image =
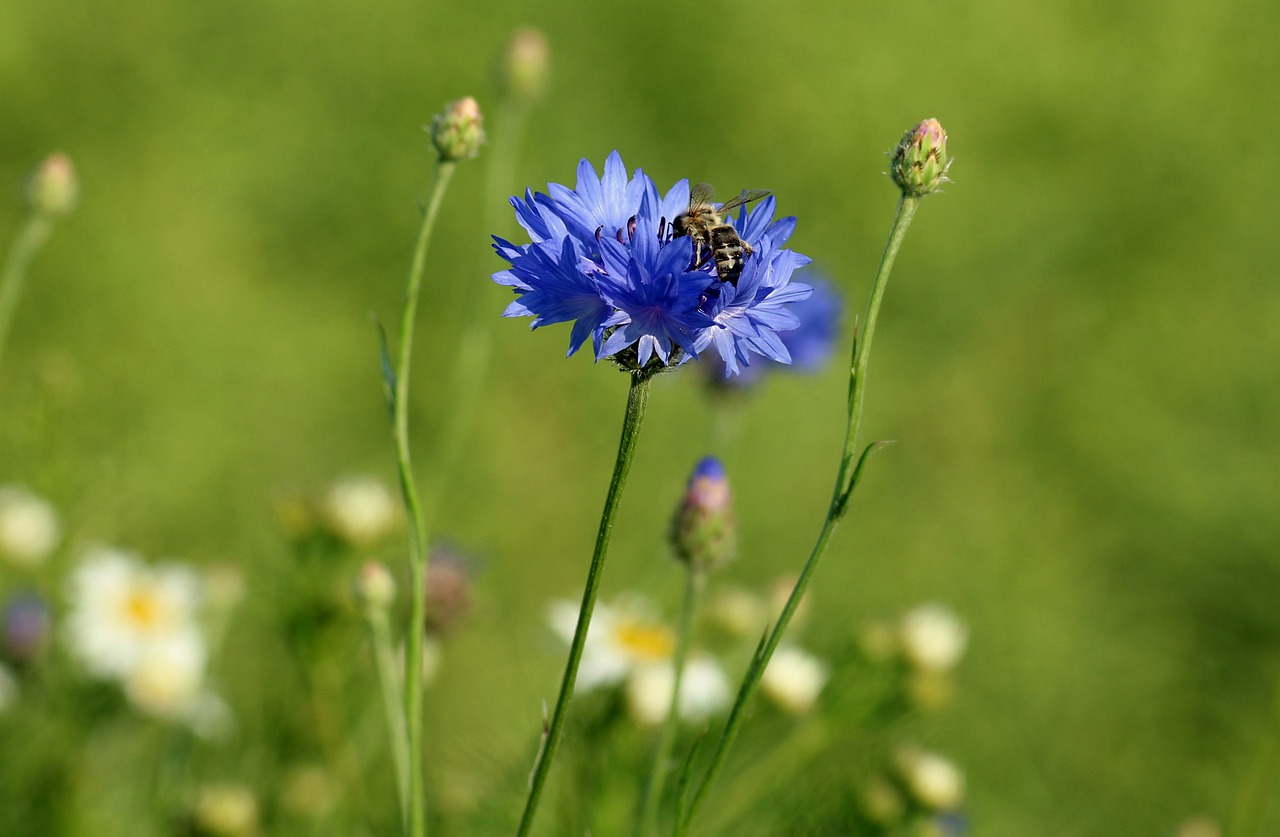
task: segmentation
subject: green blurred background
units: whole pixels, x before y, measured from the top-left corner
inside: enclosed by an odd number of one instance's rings
[[[1276,203],[1280,10],[1265,2],[836,3],[438,4],[333,0],[201,3],[6,0],[0,7],[0,184],[17,184],[46,151],[68,151],[82,176],[82,205],[36,260],[0,376],[0,482],[25,482],[55,501],[76,541],[110,541],[198,563],[238,562],[249,576],[282,559],[274,503],[357,471],[394,479],[371,312],[394,324],[432,160],[421,127],[447,101],[470,94],[491,105],[494,57],[517,26],[540,27],[554,51],[551,92],[530,114],[511,182],[487,185],[485,158],[459,167],[430,257],[415,364],[414,434],[422,449],[451,406],[441,398],[467,288],[479,284],[496,319],[510,293],[492,284],[489,234],[519,235],[503,200],[526,185],[572,182],[579,157],[599,164],[613,148],[664,186],[683,176],[736,190],[768,187],[801,223],[792,245],[813,257],[860,313],[896,200],[883,153],[918,119],[937,116],[951,135],[953,185],[924,204],[899,260],[882,315],[866,412],[869,437],[899,440],[876,459],[814,585],[811,637],[848,637],[865,618],[936,598],[963,614],[973,632],[957,707],[931,734],[966,769],[975,835],[1165,835],[1195,812],[1230,821],[1248,782],[1275,796],[1277,767],[1256,756],[1276,734],[1280,658],[1280,389],[1279,208]],[[563,356],[567,331],[496,321],[493,369],[457,480],[442,507],[448,538],[483,557],[471,623],[451,644],[429,708],[439,781],[482,789],[492,765],[528,760],[543,698],[553,696],[562,663],[542,623],[547,598],[578,595],[614,453],[627,381],[607,365]],[[821,521],[841,441],[845,380],[838,361],[818,376],[773,378],[746,405],[737,443],[723,453],[736,491],[744,554],[730,573],[750,585],[799,568]],[[659,379],[615,539],[605,593],[642,588],[673,610],[681,579],[662,548],[663,527],[689,468],[707,449],[713,415],[696,373]],[[231,706],[248,717],[259,690],[251,629],[223,677]],[[0,202],[0,237],[12,236],[22,217],[17,199]],[[1255,834],[1280,834],[1275,809]]]

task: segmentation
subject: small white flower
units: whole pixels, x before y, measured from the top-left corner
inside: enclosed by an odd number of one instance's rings
[[[595,688],[621,683],[636,666],[669,660],[674,647],[674,638],[670,629],[652,616],[643,602],[637,599],[617,601],[614,606],[597,604],[588,630],[575,686],[575,693],[583,693]],[[548,620],[554,632],[566,643],[571,643],[577,624],[580,605],[566,600],[552,601],[548,611]]]
[[[205,711],[216,698],[202,691],[208,654],[206,640],[196,616],[203,599],[199,575],[187,568],[173,565],[149,567],[132,554],[101,547],[89,553],[73,573],[71,581],[71,612],[66,623],[71,649],[92,675],[119,681],[133,705],[144,713],[190,723],[194,729],[204,722]]]
[[[52,505],[23,488],[12,485],[0,486],[0,555],[6,556],[15,564],[30,566],[43,562],[56,548],[61,538],[61,528],[55,511]]]
[[[679,700],[679,717],[687,722],[699,723],[728,707],[731,695],[729,681],[717,661],[710,657],[698,657],[685,664]],[[638,665],[628,679],[626,688],[627,706],[637,723],[651,726],[661,724],[668,716],[674,682],[674,668],[670,661]]]
[[[184,630],[165,640],[150,643],[133,668],[125,675],[124,684],[126,693],[135,706],[146,713],[166,718],[183,719],[190,717],[200,698],[206,659],[203,638],[195,631]]]
[[[674,682],[674,668],[668,663],[652,663],[638,666],[627,680],[626,689],[627,707],[633,719],[638,723],[645,726],[655,726],[663,723],[669,712],[671,694]]]
[[[804,714],[813,708],[829,676],[827,665],[813,655],[793,646],[780,646],[775,651],[762,677],[761,690],[783,710],[797,715]]]
[[[940,604],[928,603],[916,607],[903,616],[900,626],[902,648],[909,661],[921,669],[937,672],[948,672],[959,662],[967,646],[968,632],[966,626],[951,610]]]
[[[19,695],[19,691],[17,681],[8,668],[2,663],[0,663],[0,714],[4,711],[16,701]]]
[[[944,811],[957,809],[963,801],[964,791],[964,777],[960,770],[950,761],[938,754],[916,747],[900,748],[896,755],[896,761],[901,776],[908,790],[921,804],[934,810]]]
[[[172,566],[149,568],[134,556],[114,549],[101,548],[91,552],[74,572],[71,585],[72,612],[67,620],[72,649],[93,675],[101,677],[127,678],[146,660],[159,654],[171,658],[182,655],[172,650],[155,650],[173,644],[184,652],[198,647],[201,667],[203,663],[203,639],[195,618],[202,594],[198,576],[187,568]]]
[[[351,545],[357,547],[368,546],[394,531],[400,520],[399,514],[400,508],[395,498],[382,482],[373,477],[357,476],[345,478],[333,485],[325,496],[322,509],[325,519],[333,533]]]

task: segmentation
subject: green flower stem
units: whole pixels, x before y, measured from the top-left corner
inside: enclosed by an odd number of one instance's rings
[[[33,213],[28,218],[12,244],[0,278],[0,361],[3,357],[8,334],[31,260],[48,238],[54,222],[48,217],[39,213]]]
[[[400,349],[392,396],[393,426],[399,480],[410,526],[409,541],[409,570],[412,605],[407,631],[407,653],[405,684],[405,710],[409,757],[409,834],[413,837],[426,835],[426,812],[422,723],[423,705],[423,655],[426,596],[425,584],[428,558],[428,537],[422,508],[413,477],[409,446],[408,420],[410,367],[417,306],[427,249],[443,197],[456,165],[452,162],[439,162],[416,245],[406,290],[406,299],[400,334]]]
[[[685,666],[688,658],[696,617],[705,587],[706,573],[689,564],[673,662],[674,672],[670,706],[661,731],[649,777],[644,788],[634,833],[635,837],[648,837],[652,832],[659,805],[664,776],[667,770],[679,722],[679,703]]]
[[[678,812],[675,835],[681,837],[687,833],[708,791],[722,769],[725,758],[745,718],[745,712],[758,687],[766,667],[796,611],[816,568],[839,521],[845,513],[868,456],[875,446],[868,446],[860,456],[856,455],[857,438],[861,420],[870,350],[883,293],[899,248],[919,203],[919,198],[903,196],[898,204],[888,240],[874,281],[862,334],[855,337],[850,372],[847,433],[831,502],[814,547],[774,627],[763,639],[745,675],[710,764],[689,805]]]
[[[409,828],[410,802],[410,769],[409,742],[406,727],[406,719],[399,697],[404,689],[395,655],[386,609],[376,608],[368,616],[379,686],[383,701],[397,783],[397,792],[403,825],[407,834]]]
[[[576,682],[576,678],[603,571],[610,537],[626,479],[630,469],[649,396],[651,373],[632,373],[625,416],[622,428],[617,456],[601,519],[592,559],[588,573],[577,624],[555,708],[531,777],[528,797],[517,833],[521,837],[529,833],[551,765],[563,734],[563,727]]]

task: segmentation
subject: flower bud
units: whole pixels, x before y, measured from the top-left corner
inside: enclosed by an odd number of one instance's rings
[[[503,94],[518,104],[527,105],[539,99],[545,94],[549,75],[550,53],[548,41],[542,32],[534,28],[523,28],[515,33],[507,43],[501,56],[500,81]]]
[[[365,613],[370,615],[385,611],[393,604],[396,594],[396,584],[390,573],[382,563],[374,560],[368,560],[362,566],[357,576],[355,584],[357,597]]]
[[[937,120],[931,118],[920,123],[906,133],[893,152],[890,174],[905,196],[918,198],[938,191],[943,183],[948,182],[946,174],[950,164],[947,148],[947,135]]]
[[[900,639],[903,651],[909,662],[919,670],[944,673],[954,668],[963,655],[968,642],[968,630],[964,623],[949,609],[939,604],[928,603],[916,607],[903,616],[900,626]]]
[[[463,557],[448,547],[436,547],[431,550],[426,579],[426,631],[437,634],[444,634],[458,624],[469,609],[472,583],[472,573]]]
[[[920,804],[928,808],[941,811],[956,809],[964,800],[964,775],[952,762],[937,754],[911,745],[899,749],[894,758],[904,783],[911,794]]]
[[[731,494],[724,468],[717,458],[709,456],[701,460],[692,473],[683,498],[673,518],[670,535],[677,556],[696,570],[713,569],[730,561],[736,555],[736,528],[731,505]]]
[[[61,218],[67,216],[76,206],[78,195],[78,181],[73,164],[67,155],[59,152],[48,155],[30,176],[26,186],[26,199],[31,209],[36,213],[51,218]]]
[[[858,796],[860,809],[866,818],[876,825],[887,827],[892,826],[900,820],[906,811],[906,803],[898,789],[889,781],[881,776],[873,779],[860,789]]]
[[[485,140],[480,109],[474,97],[466,97],[450,104],[439,114],[434,117],[429,132],[440,162],[453,162],[477,156],[481,145]]]
[[[195,804],[194,818],[198,833],[218,837],[246,837],[257,833],[259,815],[257,802],[249,788],[237,783],[223,783],[204,787],[200,790]]]
[[[909,675],[906,682],[906,694],[911,704],[925,712],[937,712],[949,706],[955,699],[955,683],[948,673],[926,670],[916,670]]]
[[[332,485],[321,502],[321,512],[326,527],[337,539],[354,548],[369,547],[394,531],[402,524],[401,509],[391,491],[377,478],[365,476],[346,477]]]

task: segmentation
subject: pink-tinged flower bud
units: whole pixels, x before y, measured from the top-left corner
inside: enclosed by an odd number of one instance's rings
[[[533,28],[525,28],[517,31],[507,43],[501,56],[500,79],[503,94],[519,104],[532,104],[545,94],[549,75],[550,57],[549,43],[542,32]]]
[[[356,578],[355,585],[357,597],[363,609],[369,614],[384,612],[394,603],[396,595],[396,584],[390,573],[383,564],[375,560],[368,560],[362,566]]]
[[[434,117],[429,132],[440,162],[453,162],[477,156],[481,145],[485,140],[480,109],[474,97],[466,97],[450,104],[439,114]]]
[[[722,565],[733,559],[736,553],[736,528],[732,508],[730,487],[722,464],[714,457],[706,457],[699,462],[692,473],[683,498],[673,518],[670,537],[677,556],[696,570],[710,570]]]
[[[460,622],[470,608],[472,581],[472,572],[465,558],[450,548],[438,546],[431,550],[426,579],[426,631],[443,636]]]
[[[26,199],[33,212],[52,218],[61,218],[67,216],[76,206],[78,195],[78,181],[75,170],[70,158],[61,152],[48,155],[29,177],[26,188]]]
[[[943,183],[948,182],[946,174],[950,164],[947,147],[947,135],[937,120],[932,118],[925,120],[906,132],[894,151],[890,171],[895,182],[907,197],[921,197],[939,191]]]

